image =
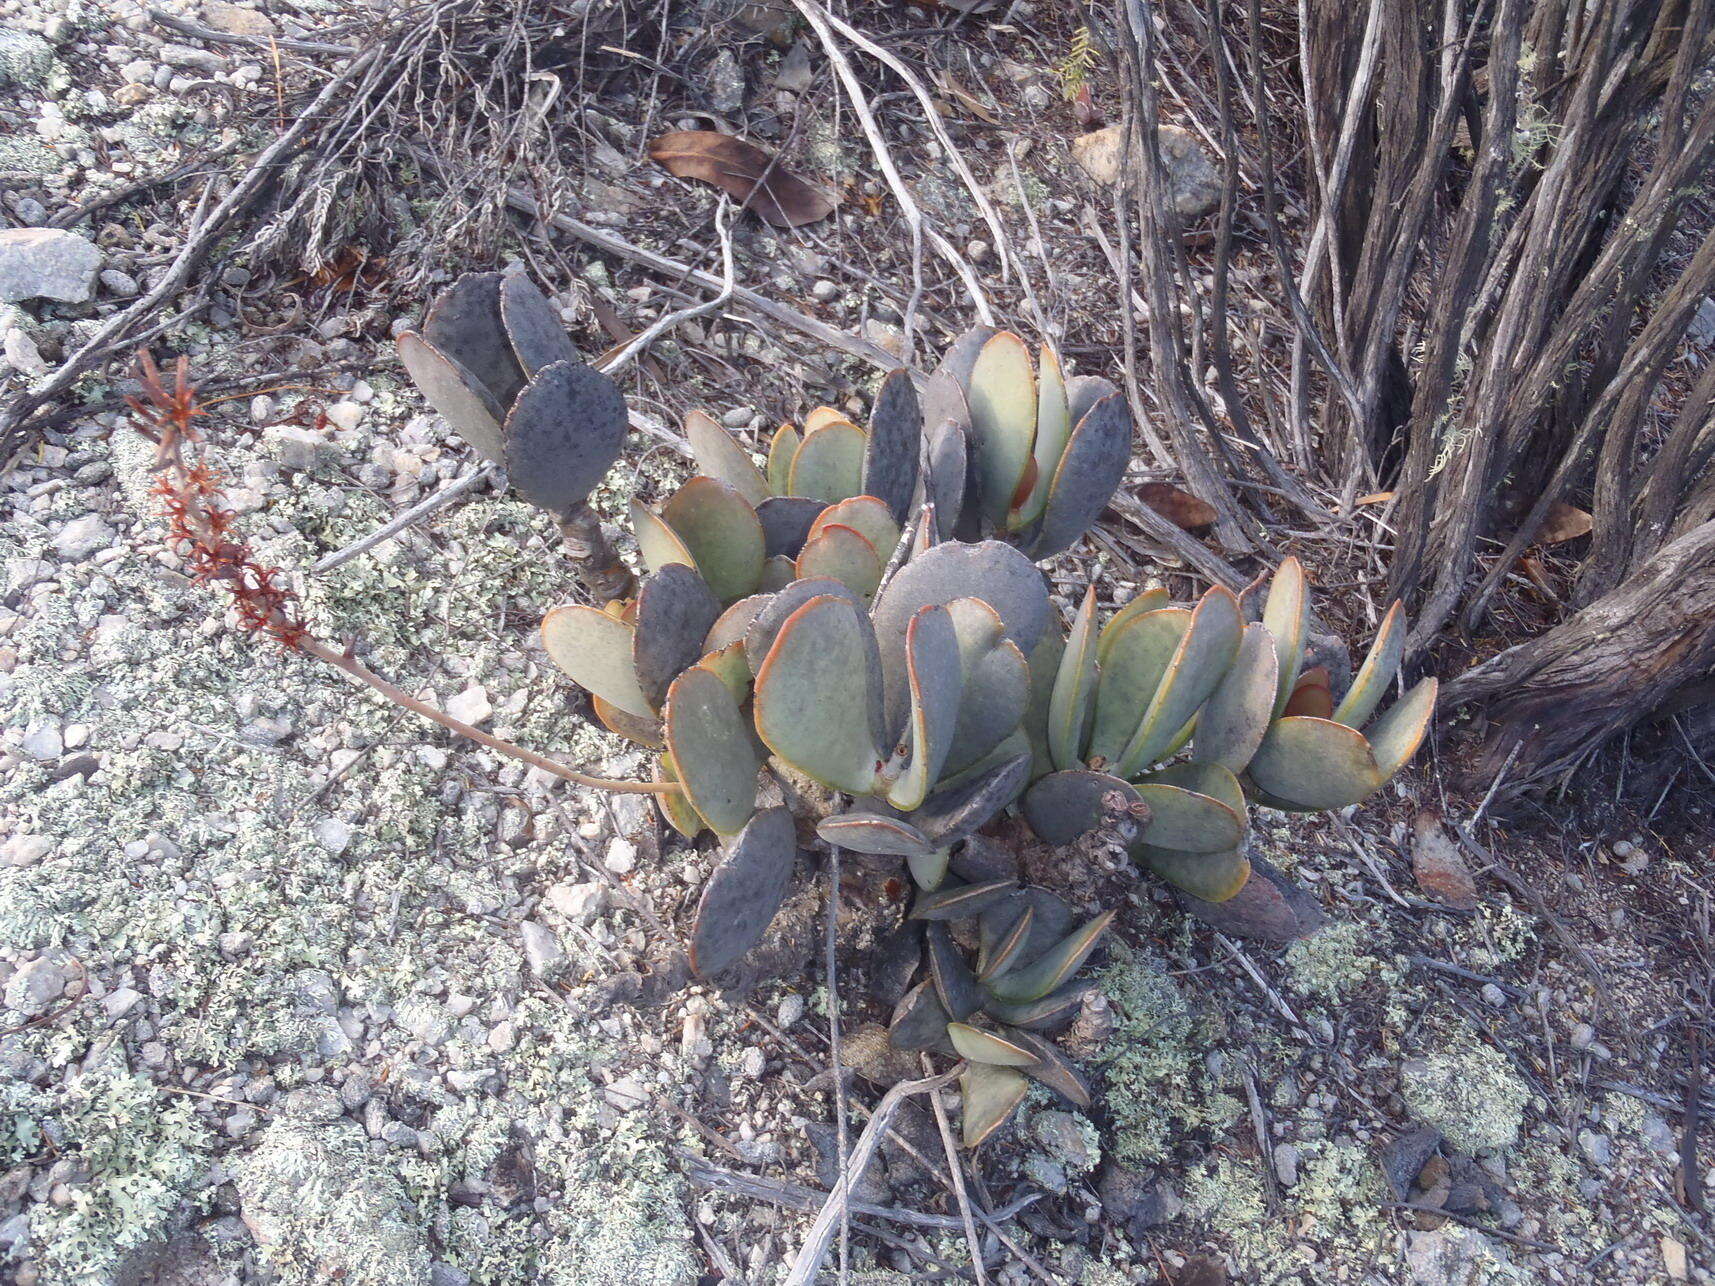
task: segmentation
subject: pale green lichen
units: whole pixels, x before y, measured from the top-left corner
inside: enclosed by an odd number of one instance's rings
[[[1402,980],[1403,972],[1397,958],[1373,952],[1379,930],[1367,924],[1349,920],[1335,923],[1308,937],[1290,944],[1283,957],[1293,986],[1301,994],[1328,1003],[1345,1002],[1367,987],[1390,991]]]
[[[1511,1147],[1517,1140],[1531,1092],[1503,1053],[1486,1044],[1456,1034],[1449,1037],[1449,1043],[1422,1058],[1408,1060],[1401,1068],[1401,1093],[1414,1117],[1440,1130],[1455,1148],[1472,1154]]]
[[[76,1176],[69,1184],[68,1204],[39,1203],[31,1212],[32,1242],[45,1280],[66,1285],[105,1282],[129,1254],[170,1234],[175,1219],[194,1212],[195,1190],[212,1138],[187,1099],[169,1097],[144,1077],[134,1076],[111,1060],[105,1060],[47,1092],[16,1082],[0,1085],[0,1107],[7,1119],[5,1139],[6,1165],[47,1154],[76,1163]]]
[[[1223,1126],[1238,1118],[1243,1107],[1226,1082],[1210,1071],[1206,1055],[1216,1048],[1217,1034],[1209,1020],[1195,1012],[1158,957],[1116,942],[1111,949],[1111,962],[1100,978],[1101,987],[1115,1008],[1119,1020],[1105,1052],[1098,1061],[1114,1133],[1113,1151],[1119,1159],[1135,1166],[1165,1160],[1178,1139],[1194,1131]]]

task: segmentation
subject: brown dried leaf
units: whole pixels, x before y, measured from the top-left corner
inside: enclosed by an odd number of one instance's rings
[[[1538,543],[1547,544],[1561,543],[1589,534],[1593,527],[1593,519],[1589,513],[1563,501],[1556,501],[1551,506],[1537,537]]]
[[[795,227],[820,220],[832,212],[836,204],[821,191],[793,175],[762,150],[738,138],[715,131],[672,131],[656,139],[650,146],[650,157],[677,177],[693,178],[714,185],[776,227]]]
[[[1140,485],[1136,491],[1137,498],[1176,525],[1187,531],[1193,531],[1213,525],[1217,515],[1212,505],[1179,488],[1167,483],[1152,482]]]
[[[1479,903],[1475,881],[1456,844],[1443,830],[1438,814],[1431,810],[1424,810],[1415,817],[1412,855],[1414,874],[1419,887],[1432,899],[1457,910],[1474,911]]]

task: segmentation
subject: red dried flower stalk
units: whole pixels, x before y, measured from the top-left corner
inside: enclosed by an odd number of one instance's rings
[[[170,388],[149,353],[144,349],[136,360],[142,396],[127,396],[137,430],[158,446],[153,469],[160,475],[154,490],[169,521],[170,539],[197,583],[221,583],[232,595],[242,630],[273,639],[283,647],[324,661],[397,704],[484,746],[579,784],[622,793],[659,793],[676,787],[591,776],[485,732],[408,693],[365,666],[350,649],[337,649],[315,637],[301,614],[294,594],[281,583],[282,571],[260,563],[235,528],[235,514],[222,503],[221,476],[204,458],[199,420],[206,419],[184,357],[178,358]]]

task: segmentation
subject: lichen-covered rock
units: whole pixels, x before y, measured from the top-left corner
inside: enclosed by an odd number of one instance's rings
[[[34,88],[42,84],[46,79],[54,61],[53,49],[49,42],[37,34],[14,27],[0,29],[0,87]]]
[[[42,298],[71,303],[85,302],[92,296],[104,255],[97,246],[86,238],[63,229],[41,228],[17,228],[0,231],[0,304]]]
[[[1415,1118],[1441,1130],[1455,1149],[1473,1154],[1510,1147],[1517,1141],[1531,1092],[1501,1051],[1466,1038],[1466,1043],[1444,1047],[1424,1058],[1407,1060],[1401,1067],[1402,1095]]]
[[[268,1127],[257,1150],[237,1167],[236,1177],[244,1217],[271,1268],[288,1284],[338,1280],[353,1286],[430,1286],[430,1260],[422,1229],[407,1205],[404,1191],[393,1171],[384,1168],[369,1154],[363,1132],[348,1121],[316,1122],[280,1117]]]
[[[1169,124],[1158,128],[1158,141],[1171,199],[1181,219],[1199,218],[1219,207],[1223,188],[1221,174],[1200,142],[1186,130]],[[1113,184],[1128,169],[1135,174],[1143,163],[1141,145],[1134,147],[1128,159],[1124,151],[1124,128],[1115,124],[1076,138],[1071,145],[1074,158],[1090,177],[1102,184]]]

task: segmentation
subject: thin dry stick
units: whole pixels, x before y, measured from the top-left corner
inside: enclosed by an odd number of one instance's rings
[[[836,952],[840,891],[840,847],[831,843],[828,847],[827,877],[829,886],[824,947],[828,994],[830,1055],[835,1105],[838,1164],[838,1182],[835,1189],[842,1194],[840,1213],[839,1273],[841,1286],[847,1281],[849,1272],[850,1184],[846,1182],[848,1126],[847,1105],[841,1054],[840,1011]]]
[[[876,1151],[893,1116],[906,1098],[934,1091],[951,1082],[963,1067],[963,1063],[941,1075],[897,1084],[882,1097],[852,1151],[849,1164],[824,1203],[786,1277],[782,1286],[811,1286],[826,1256],[842,1215],[850,1200],[850,1191],[861,1179]]]
[[[946,1113],[937,1089],[929,1095],[950,1174],[954,1193],[959,1210],[977,1281],[982,1286],[987,1282],[982,1249],[975,1227],[971,1208]],[[920,1055],[921,1064],[927,1073],[933,1067],[927,1053]]]
[[[938,230],[926,227],[920,207],[899,173],[862,87],[823,13],[807,0],[793,1],[814,28],[857,116],[883,174],[912,231],[914,246],[926,235],[934,247],[960,276],[983,324],[994,325],[995,318],[987,297],[968,262]],[[909,350],[910,306],[907,316],[907,354]]]
[[[663,334],[687,321],[709,314],[725,306],[732,297],[736,286],[732,231],[733,202],[723,193],[716,214],[716,226],[720,241],[723,267],[723,282],[718,295],[706,301],[663,315],[602,364],[601,369],[610,375],[620,370]]]
[[[406,530],[498,474],[496,466],[485,464],[453,481],[408,508],[374,531],[354,542],[326,555],[311,567],[312,574],[323,574],[336,568]]]

